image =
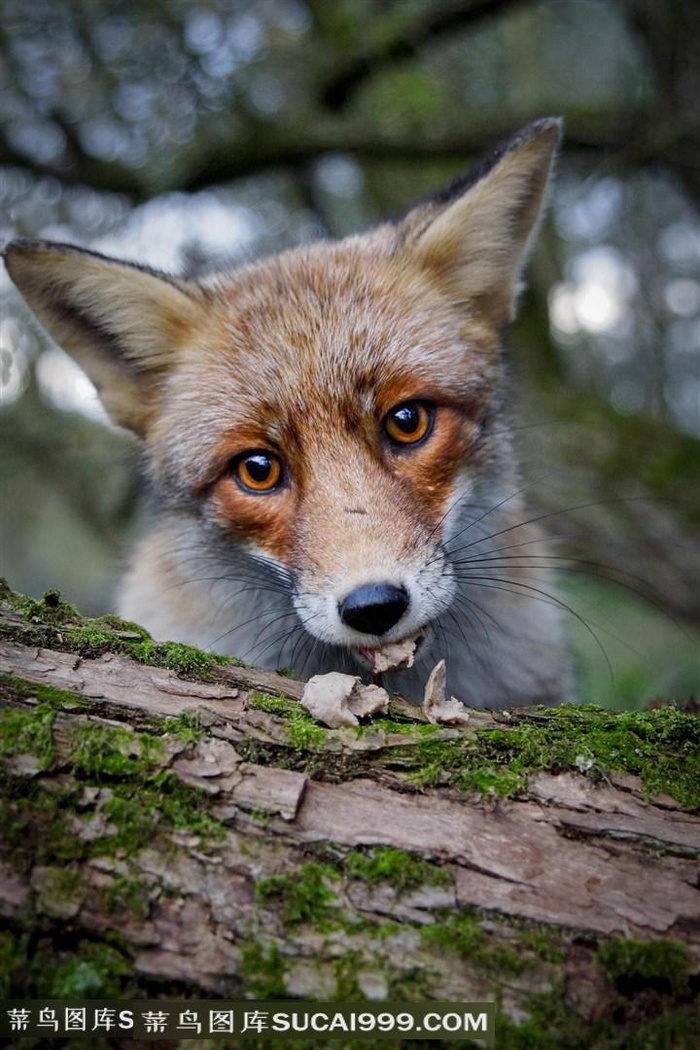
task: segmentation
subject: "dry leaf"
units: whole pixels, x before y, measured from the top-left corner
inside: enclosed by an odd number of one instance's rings
[[[446,666],[443,658],[434,668],[430,675],[426,685],[422,710],[430,722],[434,724],[465,724],[469,719],[469,714],[462,702],[453,697],[446,699]]]
[[[388,693],[383,689],[375,685],[363,686],[359,677],[335,672],[313,676],[305,686],[301,703],[315,719],[332,728],[358,725],[358,719],[388,710]]]

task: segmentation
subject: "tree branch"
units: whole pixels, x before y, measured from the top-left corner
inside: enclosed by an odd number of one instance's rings
[[[697,60],[700,44],[700,25],[696,3],[692,0],[673,0],[661,5],[651,0],[623,0],[622,7],[631,27],[640,40],[656,77],[657,117],[654,126],[656,134],[668,142],[663,153],[697,203],[700,199],[700,117],[697,101],[700,90],[700,65]]]
[[[86,186],[98,191],[121,194],[134,203],[141,203],[153,197],[153,187],[147,178],[144,169],[131,168],[118,161],[104,161],[90,155],[79,146],[79,140],[74,133],[71,139],[70,156],[65,155],[54,161],[41,161],[13,146],[0,126],[0,166],[14,167],[27,171],[37,178],[52,178],[65,187]]]
[[[53,989],[53,975],[101,950],[103,986],[138,997],[155,985],[229,997],[492,999],[502,1002],[501,1024],[512,1026],[525,1015],[542,1027],[541,1045],[566,1045],[561,1018],[572,1017],[577,1031],[636,1034],[640,1024],[670,1012],[691,1024],[690,951],[696,947],[700,910],[694,859],[700,828],[692,797],[700,729],[695,718],[667,709],[634,716],[570,709],[505,714],[474,712],[465,730],[424,726],[412,705],[394,700],[391,717],[355,730],[324,730],[298,705],[301,685],[267,672],[231,666],[194,670],[192,651],[151,646],[133,625],[80,620],[53,596],[35,603],[6,594],[0,610],[0,670],[3,701],[1,771],[7,788],[0,852],[0,911],[20,946],[14,960],[5,952],[10,996],[41,997]],[[179,672],[129,659],[131,652],[190,664]],[[533,990],[560,1004],[542,1019]],[[40,931],[35,954],[27,958],[21,945]],[[660,794],[662,768],[674,797]],[[643,779],[623,768],[631,755]]]
[[[271,168],[302,165],[325,153],[341,151],[369,161],[398,160],[452,160],[465,164],[513,131],[513,117],[506,115],[484,121],[484,114],[462,114],[459,123],[433,124],[429,127],[379,128],[351,119],[320,117],[316,120],[298,119],[288,113],[278,121],[261,123],[251,128],[249,134],[235,142],[221,142],[214,145],[202,161],[201,153],[183,161],[177,189],[194,191],[246,177]],[[640,111],[619,114],[615,129],[607,118],[595,121],[589,111],[578,120],[575,114],[567,121],[567,153],[582,156],[605,153],[616,157],[616,166],[634,165],[635,154],[625,155],[626,129],[647,118]],[[644,159],[648,161],[648,151],[644,147]],[[521,121],[526,122],[529,116],[523,115]]]
[[[502,15],[505,10],[528,3],[533,0],[469,0],[462,4],[447,4],[440,6],[429,3],[420,11],[406,15],[403,11],[395,35],[377,31],[374,20],[371,27],[372,39],[362,50],[358,51],[336,69],[321,88],[320,97],[323,104],[333,110],[340,110],[347,106],[363,83],[386,67],[404,59],[414,57],[419,49],[429,42],[447,34],[472,26],[490,17]],[[384,21],[392,20],[390,14]]]

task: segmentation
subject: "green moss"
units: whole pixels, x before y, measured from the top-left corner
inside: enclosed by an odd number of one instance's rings
[[[635,1004],[619,997],[610,1004],[605,1016],[584,1024],[566,999],[564,978],[547,992],[534,994],[527,998],[525,1007],[529,1017],[516,1023],[500,1011],[496,1017],[497,1050],[589,1050],[593,1047],[597,1050],[696,1050],[700,1043],[700,1010],[697,1003],[675,1005],[662,1000],[646,1004],[654,1015],[648,1016],[639,1002]]]
[[[295,718],[288,721],[286,728],[287,739],[293,748],[298,751],[315,750],[321,749],[326,741],[326,731],[312,720],[301,718]]]
[[[122,997],[124,987],[133,972],[131,964],[120,951],[110,945],[94,943],[83,939],[71,953],[71,957],[57,966],[51,977],[49,989],[46,994],[56,998],[71,998]]]
[[[71,728],[72,759],[75,775],[97,786],[112,778],[127,778],[147,773],[162,763],[163,747],[161,739],[145,732],[139,733],[118,727],[106,726],[89,721],[72,723]]]
[[[545,962],[562,963],[566,960],[566,951],[562,944],[562,931],[556,927],[549,928],[540,925],[520,929],[520,942],[522,946],[531,951]]]
[[[28,934],[10,929],[0,933],[0,988],[3,998],[48,998],[128,998],[134,993],[133,963],[118,945],[99,943],[77,934],[68,945],[52,941],[50,934],[31,940]]]
[[[163,767],[163,745],[160,738],[148,732],[141,733],[79,719],[70,726],[65,762],[71,765],[75,780],[68,792],[42,790],[41,782],[28,784],[5,777],[4,794],[8,803],[2,810],[2,834],[19,854],[30,856],[37,863],[76,859],[120,850],[128,856],[150,844],[158,830],[184,829],[208,842],[221,840],[226,828],[209,814],[206,797]],[[53,706],[40,707],[28,712],[9,709],[0,714],[2,749],[5,754],[34,753],[43,768],[53,761]],[[69,820],[92,819],[92,813],[76,809],[83,787],[109,787],[109,795],[101,801],[101,812],[107,824],[102,837],[82,839],[71,831]]]
[[[295,701],[276,696],[266,693],[257,691],[253,691],[250,696],[250,707],[278,717],[285,719],[293,717],[300,705]]]
[[[0,931],[0,999],[9,1000],[16,985],[16,974],[25,968],[30,951],[30,936],[27,932],[17,933],[9,929]]]
[[[94,854],[122,852],[128,856],[152,844],[154,836],[171,828],[200,836],[206,844],[221,840],[226,832],[224,826],[209,814],[206,803],[199,792],[185,784],[171,771],[166,770],[151,777],[111,785],[112,796],[104,803],[104,813],[114,830],[109,835],[96,841],[93,847]]]
[[[258,881],[255,888],[256,899],[262,903],[275,898],[280,908],[283,921],[287,924],[308,923],[317,923],[327,916],[330,903],[335,899],[335,892],[328,886],[329,881],[338,881],[338,873],[329,865],[307,862],[300,867],[293,875],[275,875],[263,878]]]
[[[71,628],[67,637],[72,645],[80,654],[85,659],[95,658],[107,652],[121,653],[129,650],[129,643],[120,632],[113,629],[107,629],[100,625],[100,620],[77,626]],[[141,640],[141,633],[134,637]]]
[[[596,955],[598,963],[618,986],[630,983],[652,983],[677,995],[687,994],[689,987],[690,954],[686,946],[678,941],[664,939],[644,941],[620,939],[605,942],[599,946]]]
[[[239,968],[245,994],[260,1000],[270,1000],[287,998],[284,964],[278,943],[274,941],[265,949],[258,941],[243,946]]]
[[[77,871],[69,867],[54,867],[47,867],[42,870],[40,882],[34,886],[37,910],[47,915],[61,919],[67,917],[71,917],[79,911],[85,895],[85,888]]]
[[[455,911],[442,910],[435,924],[422,927],[421,936],[426,943],[442,951],[451,952],[492,972],[518,974],[527,968],[530,953],[547,962],[560,963],[566,960],[566,949],[562,946],[563,936],[561,928],[529,923],[525,920],[518,921],[510,918],[507,923],[509,936],[514,939],[512,945],[495,942],[482,928],[483,916],[477,909],[463,908]]]
[[[37,710],[27,711],[8,708],[0,712],[0,753],[6,757],[29,753],[36,757],[38,769],[42,770],[50,767],[54,757],[53,724],[55,717],[55,710]]]
[[[355,1002],[365,1000],[366,996],[362,991],[358,981],[358,973],[362,969],[363,959],[359,952],[352,950],[346,950],[341,957],[334,959],[332,964],[335,981],[334,999],[340,1002]]]
[[[208,812],[206,797],[198,790],[184,783],[176,774],[169,770],[165,770],[156,775],[147,785],[145,804],[159,808],[163,819],[172,827],[199,836],[206,841],[214,842],[222,839],[226,832],[225,826]]]
[[[0,673],[0,685],[3,695],[6,699],[31,699],[37,701],[39,706],[45,709],[50,709],[56,712],[62,709],[73,710],[87,705],[85,698],[68,690],[59,689],[30,681],[9,673]],[[35,712],[39,707],[34,707]]]
[[[3,579],[4,586],[0,595],[5,600],[26,620],[30,622],[58,625],[79,619],[79,615],[74,606],[62,600],[60,593],[56,590],[47,590],[39,600],[30,597],[16,594],[9,589]]]
[[[76,775],[77,783],[68,791],[46,790],[40,781],[19,783],[9,778],[1,785],[5,803],[0,810],[0,836],[12,852],[15,867],[28,870],[35,865],[49,865],[107,855],[129,857],[167,835],[171,829],[183,830],[200,838],[203,848],[219,842],[225,834],[225,827],[209,813],[206,799],[167,770],[147,776],[137,773],[128,765],[122,768],[125,780],[110,780],[106,796],[100,800],[100,812],[104,825],[103,834],[82,837],[75,832],[75,821],[92,821],[95,811],[83,808],[80,784],[97,787],[105,782],[105,767],[93,772],[86,769]],[[106,769],[113,768],[108,756]],[[116,762],[121,763],[121,756],[116,755]]]
[[[407,970],[404,968],[392,970],[387,968],[384,975],[387,982],[387,993],[386,998],[388,1002],[423,1002],[434,997],[434,974],[424,965]],[[468,1050],[475,1044],[463,1042],[459,1044],[460,1050]],[[432,1047],[429,1042],[426,1047]]]
[[[120,915],[128,914],[140,920],[144,920],[148,917],[150,910],[150,903],[148,891],[140,881],[123,876],[116,876],[108,887],[104,890],[103,898],[105,910],[109,913]]]
[[[484,932],[477,916],[469,908],[451,912],[443,911],[440,921],[421,928],[421,936],[425,943],[442,953],[446,952],[455,954],[482,969],[496,973],[517,975],[525,970],[528,964],[527,959],[517,947],[495,943]]]
[[[372,718],[368,725],[360,725],[355,730],[358,736],[369,734],[377,735],[378,730],[388,735],[399,735],[405,737],[411,743],[417,738],[431,737],[436,734],[445,735],[445,728],[431,723],[412,722],[384,717]]]
[[[52,765],[54,757],[54,746],[53,727],[57,713],[63,709],[74,709],[85,705],[84,699],[68,691],[29,682],[17,676],[9,674],[0,674],[0,686],[7,701],[32,699],[34,706],[20,708],[9,705],[0,710],[0,754],[9,757],[25,754],[33,754],[40,770],[47,769]]]
[[[200,716],[196,710],[184,711],[180,716],[164,718],[161,723],[163,729],[166,734],[177,737],[182,743],[188,746],[196,743],[202,738],[204,731],[200,721]]]
[[[113,617],[104,617],[97,620],[87,621],[70,629],[67,640],[86,658],[93,658],[107,652],[124,654],[143,664],[165,668],[179,675],[201,679],[210,679],[218,666],[230,662],[226,657],[204,652],[192,646],[174,642],[157,643],[151,639],[143,629],[134,624],[125,624]]]
[[[75,805],[75,795],[71,792],[47,792],[38,778],[28,782],[24,781],[18,786],[16,781],[3,777],[0,781],[4,805],[0,808],[0,837],[11,852],[14,866],[19,870],[30,871],[34,864],[55,864],[60,861],[69,862],[84,856],[85,846],[70,830],[68,815]]]
[[[263,828],[269,824],[271,814],[269,811],[260,809],[255,809],[250,811],[249,815],[251,820],[255,822],[259,826]]]
[[[350,853],[345,860],[345,870],[349,875],[361,879],[371,885],[384,881],[388,882],[399,895],[425,884],[432,885],[445,885],[451,883],[451,877],[448,872],[428,863],[408,852],[390,847],[382,847],[366,852],[357,850]]]
[[[15,594],[4,584],[0,594],[24,619],[36,628],[29,636],[23,636],[23,641],[51,646],[63,651],[78,651],[83,658],[94,658],[107,652],[127,655],[141,663],[165,668],[183,677],[210,680],[218,666],[225,664],[241,664],[235,658],[204,652],[192,646],[174,642],[155,643],[143,627],[111,615],[93,619],[81,617],[73,606],[62,601],[57,591],[49,591],[39,600]]]
[[[463,958],[470,958],[477,949],[482,947],[484,940],[484,934],[476,917],[467,911],[456,911],[454,914],[435,924],[426,926],[421,929],[421,935],[426,943],[455,954]]]
[[[484,753],[483,737],[465,736],[461,738],[446,740],[419,739],[411,743],[410,749],[396,748],[392,750],[392,761],[399,759],[413,780],[421,787],[438,786],[454,786],[466,793],[513,795],[524,791],[526,780],[523,772],[495,762],[492,757]]]
[[[142,641],[130,646],[128,653],[132,658],[142,663],[165,668],[175,673],[202,679],[211,678],[216,667],[228,662],[227,658],[211,653],[206,653],[192,646],[174,642],[158,643],[151,641]]]
[[[576,1014],[566,1003],[562,981],[547,992],[531,995],[527,1000],[527,1018],[516,1023],[501,1011],[497,1012],[496,1025],[498,1050],[587,1050],[590,1046],[602,1050],[602,1046],[597,1041],[587,1042],[581,1040],[582,1033],[586,1032],[595,1039],[588,1026],[584,1026]]]
[[[528,1017],[517,1024],[501,1013],[497,1019],[497,1044],[500,1050],[588,1050],[591,1046],[599,1050],[695,1050],[700,1044],[700,1006],[690,987],[690,953],[684,944],[671,940],[638,941],[626,939],[602,941],[595,953],[596,960],[614,984],[604,1015],[584,1025],[566,997],[567,979],[562,975],[547,992],[527,996],[524,1007]]]
[[[297,701],[286,699],[261,692],[252,692],[250,698],[250,705],[254,708],[283,719],[285,723],[285,733],[289,743],[298,751],[322,749],[327,740],[327,731],[320,726]]]
[[[104,836],[99,838],[94,842],[92,850],[94,855],[117,855],[132,856],[157,838],[159,830],[160,818],[159,808],[148,804],[152,801],[150,795],[124,785],[116,788],[113,794],[104,802],[102,810],[107,822],[107,830]]]
[[[648,793],[666,792],[688,808],[700,807],[700,719],[669,706],[646,712],[611,712],[588,705],[567,705],[556,709],[538,709],[514,715],[515,723],[507,728],[481,729],[475,735],[447,740],[428,739],[405,751],[395,749],[417,782],[423,785],[450,785],[467,792],[494,792],[500,795],[514,795],[525,792],[529,773],[541,770],[556,772],[586,768],[589,776],[599,780],[614,770],[639,775]]]

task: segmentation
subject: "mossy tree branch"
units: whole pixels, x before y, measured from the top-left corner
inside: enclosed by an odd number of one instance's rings
[[[465,729],[427,726],[416,709],[395,697],[389,717],[354,730],[328,730],[312,721],[298,702],[302,685],[277,675],[214,660],[185,646],[155,645],[139,627],[115,620],[85,621],[53,593],[38,603],[6,593],[0,607],[0,646],[3,809],[0,869],[6,995],[70,995],[88,973],[93,994],[123,996],[183,989],[196,996],[497,999],[503,1046],[521,1046],[527,1024],[545,1046],[586,1046],[585,1033],[604,1032],[621,1047],[631,1034],[670,1033],[683,1047],[700,1033],[695,998],[700,911],[696,859],[700,835],[700,723],[673,708],[620,716],[587,707],[507,713],[475,711]]]

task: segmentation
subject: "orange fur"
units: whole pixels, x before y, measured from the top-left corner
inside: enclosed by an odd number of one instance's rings
[[[158,634],[217,647],[273,666],[299,658],[306,673],[362,666],[359,654],[418,633],[429,639],[414,669],[396,675],[396,686],[418,696],[433,661],[446,653],[452,688],[476,704],[562,699],[569,677],[556,606],[538,605],[521,589],[525,573],[512,569],[514,594],[503,596],[496,581],[464,583],[457,541],[487,555],[507,529],[532,544],[536,533],[520,522],[521,509],[507,423],[500,331],[513,312],[523,261],[539,217],[560,125],[549,119],[527,127],[493,156],[483,172],[417,208],[402,221],[335,243],[314,243],[198,282],[171,278],[65,246],[18,242],[5,253],[10,274],[41,320],[94,379],[111,416],[143,437],[149,475],[164,508],[153,533],[143,541],[123,589],[122,611]],[[283,463],[279,485],[267,493],[252,492],[239,483],[231,464],[253,450],[267,452]],[[434,413],[432,429],[421,442],[394,444],[384,426],[388,412],[416,400]]]

